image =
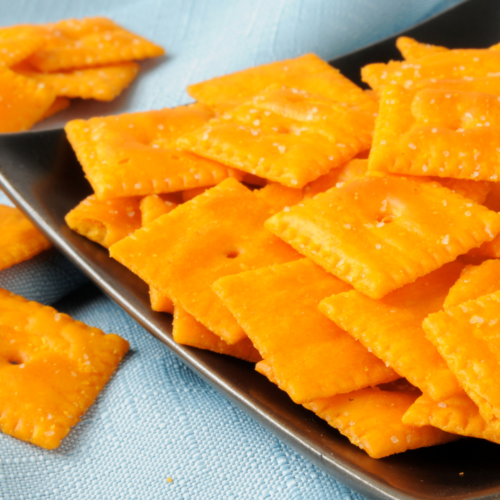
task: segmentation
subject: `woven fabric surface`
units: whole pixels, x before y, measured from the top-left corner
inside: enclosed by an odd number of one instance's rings
[[[292,450],[212,389],[93,285],[86,285],[56,304],[57,308],[104,331],[118,333],[130,341],[131,350],[94,405],[56,451],[46,451],[0,434],[0,498],[5,500],[38,499],[258,499],[351,500],[363,498],[323,472]],[[62,2],[58,0],[21,0],[0,3],[0,21],[2,25],[54,21],[62,18],[104,15],[164,46],[168,57],[142,64],[144,70],[129,90],[113,103],[78,102],[67,111],[38,127],[60,126],[67,118],[152,109],[189,102],[185,89],[187,84],[257,64],[313,52],[329,59],[399,31],[455,4],[458,0],[382,0],[378,2],[367,0],[217,0],[94,0]],[[85,281],[68,262],[51,270],[39,268],[34,261],[0,274],[0,286],[49,304]],[[54,259],[64,259],[53,252]]]

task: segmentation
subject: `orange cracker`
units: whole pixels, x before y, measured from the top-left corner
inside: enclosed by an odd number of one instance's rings
[[[282,88],[272,88],[262,92],[246,103],[219,117],[213,119],[197,130],[180,138],[176,144],[182,148],[232,167],[248,172],[292,188],[300,188],[370,147],[374,124],[373,113],[346,106],[329,99],[294,89]]]
[[[220,184],[158,219],[129,237],[112,246],[110,250],[111,256],[129,268],[148,283],[170,297],[200,322],[227,342],[233,344],[244,338],[245,334],[234,318],[210,287],[218,278],[246,270],[297,259],[297,253],[265,229],[262,224],[271,213],[270,208],[250,191],[233,179],[228,179]]]
[[[410,61],[415,61],[428,55],[442,52],[450,50],[445,47],[422,43],[419,42],[409,37],[401,36],[396,41],[396,46],[405,60]]]
[[[500,260],[488,260],[479,265],[469,265],[464,268],[459,278],[451,288],[444,302],[444,308],[446,309],[480,297],[500,290]]]
[[[275,377],[273,369],[270,363],[266,360],[261,360],[256,364],[255,368],[257,372],[263,375],[271,381],[272,383],[277,384],[277,381]]]
[[[86,120],[75,120],[68,123],[65,128],[69,140],[98,199],[103,199],[173,192],[191,188],[215,184],[235,174],[233,170],[213,161],[202,158],[191,153],[179,151],[172,146],[172,142],[182,134],[198,128],[214,115],[203,105],[194,104],[189,106],[145,112],[133,113]]]
[[[356,291],[352,291],[335,295],[322,301],[319,307],[321,311],[397,372],[401,376],[435,400],[445,399],[461,391],[456,379],[432,343],[426,338],[422,323],[426,316],[442,309],[445,298],[450,288],[458,278],[464,265],[454,261],[408,285],[393,292],[379,300],[374,300]]]
[[[101,101],[111,101],[127,88],[137,75],[139,71],[139,65],[132,62],[126,62],[119,64],[98,68],[84,69],[80,69],[68,72],[48,73],[43,73],[30,70],[16,70],[16,72],[37,82],[46,84],[54,89],[57,95],[71,98],[94,99]]]
[[[53,103],[56,97],[55,91],[51,88],[42,83],[38,83],[21,75],[18,75],[5,67],[0,67],[0,95],[2,98],[0,101],[0,133],[24,131],[30,128],[45,115]]]
[[[40,119],[42,120],[54,115],[55,114],[63,110],[68,108],[70,104],[70,100],[64,97],[56,97],[52,104],[45,112],[41,117]]]
[[[174,316],[173,327],[173,338],[177,343],[232,356],[255,363],[260,361],[261,357],[259,353],[248,338],[245,338],[235,344],[230,345],[225,342],[218,336],[213,333],[200,323],[192,316],[180,307],[176,307]]]
[[[440,444],[455,440],[457,437],[429,425],[422,427],[404,424],[401,419],[407,410],[414,402],[418,395],[414,390],[384,390],[377,387],[363,389],[358,391],[315,401],[305,406],[342,433],[355,445],[366,451],[371,458],[380,458],[408,450]]]
[[[141,220],[141,225],[144,226],[155,220],[162,215],[169,213],[178,206],[178,202],[174,201],[175,197],[171,195],[167,194],[165,195],[149,195],[142,198],[140,202]]]
[[[373,176],[356,179],[339,188],[334,188],[272,217],[265,223],[268,229],[328,271],[351,284],[358,290],[376,299],[436,269],[485,241],[491,241],[500,230],[500,215],[474,204],[461,196],[433,183],[416,182],[406,178]]]
[[[201,194],[202,194],[213,186],[204,186],[206,187],[202,187],[189,189],[182,191],[182,201],[184,202],[188,201]]]
[[[164,312],[172,314],[174,313],[174,304],[172,300],[166,295],[154,287],[150,287],[149,292],[150,297],[151,307],[154,311],[160,312]]]
[[[497,382],[500,372],[499,354],[500,356],[499,329],[500,292],[495,292],[430,315],[423,323],[426,334],[430,341],[434,343],[452,371],[454,372],[463,388],[478,407],[482,417],[488,421],[498,419],[500,415],[500,392]]]
[[[107,18],[97,17],[78,20],[72,19],[44,25],[46,40],[45,46],[28,58],[29,63],[41,72],[51,72],[76,68],[82,68],[114,64],[123,62],[160,56],[164,54],[163,48],[121,27]]]
[[[0,205],[0,271],[13,265],[29,259],[42,251],[51,247],[50,243],[18,209],[3,205]]]
[[[84,200],[75,208],[66,215],[65,220],[69,227],[79,233],[107,248],[116,242],[122,239],[141,227],[141,213],[138,198],[120,198],[104,201],[97,200],[94,194]]]
[[[398,375],[356,341],[321,314],[317,308],[320,301],[326,296],[348,290],[350,286],[329,274],[306,258],[294,262],[266,267],[222,278],[215,282],[212,288],[231,312],[263,357],[271,366],[279,387],[287,392],[296,403],[303,403],[322,397],[326,397],[397,379]]]
[[[16,26],[0,28],[0,65],[4,65],[10,67],[20,62],[39,49],[45,44],[44,32],[40,27],[27,25]]]
[[[359,106],[376,113],[376,102],[360,88],[346,78],[337,70],[314,54],[306,54],[296,58],[258,66],[189,86],[187,91],[194,99],[215,108],[226,110],[241,104],[250,99],[256,94],[275,84],[304,90],[350,106]]]
[[[500,125],[500,121],[497,117],[500,110],[499,96],[485,93],[460,90],[435,89],[407,90],[397,85],[387,85],[382,94],[379,116],[376,124],[373,145],[370,156],[370,170],[381,171],[422,176],[428,175],[463,179],[497,181],[500,170],[497,165],[500,158],[500,142],[497,138]]]
[[[407,410],[402,419],[403,424],[421,427],[431,425],[444,431],[465,436],[485,439],[500,444],[500,426],[499,422],[495,420],[487,422],[482,418],[476,405],[465,393],[455,396],[444,401],[437,402],[424,395],[417,399],[413,405]]]
[[[56,448],[92,403],[110,378],[128,349],[128,342],[114,334],[105,335],[100,329],[90,327],[63,314],[35,302],[31,302],[0,289],[0,428],[4,433],[48,449]]]
[[[287,207],[295,205],[303,200],[303,191],[300,189],[296,189],[284,186],[278,183],[271,182],[261,189],[254,192],[256,195],[270,205],[276,213]]]
[[[353,179],[363,177],[367,174],[368,168],[368,163],[366,159],[354,159],[341,166],[331,170],[326,174],[320,177],[303,188],[305,199],[311,198],[320,192],[324,192],[333,187],[339,187]]]
[[[403,85],[407,88],[411,88],[417,81],[429,79],[441,80],[446,79],[479,78],[491,76],[498,73],[500,66],[500,52],[487,49],[455,49],[431,53],[414,61],[391,61],[386,64],[380,63],[370,64],[362,68],[362,80],[379,92],[385,85],[396,84]]]

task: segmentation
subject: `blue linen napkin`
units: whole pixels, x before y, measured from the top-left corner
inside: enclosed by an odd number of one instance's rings
[[[321,471],[277,439],[212,389],[92,285],[86,285],[55,305],[58,309],[107,332],[117,332],[131,342],[131,350],[95,404],[56,451],[47,451],[0,434],[0,499],[272,499],[363,499]],[[313,52],[329,59],[399,31],[455,4],[459,0],[381,0],[377,3],[366,0],[278,0],[272,1],[224,0],[214,1],[192,0],[89,0],[85,2],[52,0],[22,0],[0,3],[0,21],[4,26],[19,23],[55,21],[62,18],[104,15],[164,46],[170,55],[160,60],[143,63],[144,71],[130,89],[113,104],[79,102],[67,111],[41,124],[39,128],[59,126],[71,117],[153,109],[181,104],[190,101],[184,89],[187,84],[257,64]],[[62,278],[56,272],[43,270],[34,261],[0,274],[0,285],[47,303],[55,299],[52,290],[62,295],[76,287],[78,272],[67,263],[71,277]],[[26,277],[32,278],[27,288]]]

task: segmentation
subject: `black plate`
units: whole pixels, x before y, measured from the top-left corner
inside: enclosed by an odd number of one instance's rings
[[[147,287],[140,279],[109,257],[106,250],[69,230],[64,222],[64,215],[91,191],[62,129],[49,131],[4,135],[0,137],[0,184],[14,201],[54,243],[64,253],[145,328],[162,341],[209,383],[264,426],[328,473],[369,498],[380,499],[491,499],[500,497],[500,447],[484,441],[468,439],[442,446],[412,451],[379,460],[373,460],[324,422],[291,401],[288,396],[254,371],[252,365],[235,359],[177,345],[171,338],[171,316],[152,312],[150,308]],[[470,0],[404,33],[423,41],[453,47],[486,47],[500,41],[500,2],[493,0]],[[332,63],[346,75],[359,83],[359,68],[366,63],[398,58],[393,37],[341,58]]]

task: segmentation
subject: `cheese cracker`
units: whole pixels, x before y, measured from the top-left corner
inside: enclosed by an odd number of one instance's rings
[[[302,259],[294,262],[266,267],[224,277],[215,282],[212,288],[237,320],[263,357],[271,365],[279,387],[286,391],[295,402],[302,403],[322,397],[326,397],[393,380],[398,376],[382,362],[320,313],[317,308],[321,299],[329,295],[350,289],[350,286],[327,273],[308,259]]]
[[[220,184],[154,221],[131,236],[112,246],[110,250],[111,256],[129,268],[148,283],[170,297],[205,326],[228,343],[233,344],[245,338],[245,334],[234,318],[210,287],[218,278],[246,270],[297,259],[297,253],[263,227],[264,220],[272,213],[268,205],[256,197],[253,193],[233,179],[228,179]]]
[[[200,323],[192,316],[181,307],[177,306],[175,309],[173,325],[173,338],[177,343],[232,356],[237,358],[256,363],[260,361],[261,357],[249,339],[245,338],[238,342],[231,345],[226,343],[218,336],[213,333]]]
[[[493,239],[500,229],[500,216],[444,188],[431,183],[416,182],[406,178],[372,176],[356,179],[341,187],[332,189],[285,211],[279,212],[266,222],[266,227],[300,252],[333,274],[350,283],[359,291],[376,299],[436,269],[482,243]]]
[[[65,220],[70,228],[107,248],[116,242],[131,234],[141,227],[141,212],[138,198],[120,198],[103,201],[96,199],[95,195],[90,195],[66,215]]]
[[[20,262],[27,260],[41,252],[51,247],[50,243],[30,221],[16,208],[0,205],[0,271]]]
[[[172,142],[180,135],[201,126],[213,115],[205,106],[195,104],[190,106],[154,111],[133,113],[87,120],[74,120],[68,123],[65,128],[69,140],[98,199],[102,199],[174,192],[185,189],[215,184],[234,174],[232,170],[220,164],[186,152],[179,151],[172,146]]]
[[[351,443],[366,451],[371,458],[381,458],[408,450],[440,444],[455,440],[457,437],[429,425],[422,427],[405,424],[400,420],[419,395],[413,390],[385,390],[375,387],[316,401],[305,406],[338,430],[349,439]]]
[[[105,335],[100,329],[90,327],[50,308],[34,302],[29,302],[4,290],[0,290],[0,428],[4,433],[48,449],[56,448],[92,403],[110,378],[128,349],[128,342],[114,334]]]
[[[500,391],[496,382],[500,374],[500,345],[498,339],[500,300],[500,292],[495,292],[430,315],[422,322],[428,338],[437,348],[457,377],[462,387],[479,408],[482,417],[488,421],[498,419],[500,415]]]
[[[397,290],[378,300],[374,300],[356,291],[342,293],[323,300],[319,306],[320,310],[338,325],[350,334],[400,375],[435,400],[444,399],[462,391],[455,376],[450,370],[434,346],[426,337],[421,322],[430,314],[441,310],[448,291],[458,278],[463,267],[459,262],[453,262],[419,279],[415,282]]]

